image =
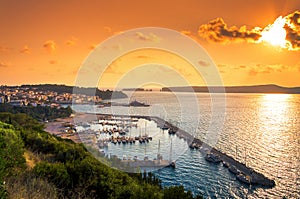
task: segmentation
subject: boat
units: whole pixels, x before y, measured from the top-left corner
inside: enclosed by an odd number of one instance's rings
[[[176,131],[178,130],[171,128],[168,130],[168,132],[171,136],[172,135],[176,134]]]
[[[220,163],[222,161],[219,156],[212,153],[208,153],[207,155],[206,153],[205,160],[206,160],[210,162],[216,163]]]
[[[103,142],[104,147],[108,147],[108,142],[106,141]]]
[[[160,129],[164,130],[168,130],[170,128],[168,126],[164,126]]]
[[[140,107],[149,107],[150,105],[140,102],[139,102],[136,100],[135,100],[131,102],[130,101],[129,106]]]
[[[223,160],[223,165],[226,169],[227,168],[229,167],[229,163],[228,163],[224,161]]]
[[[90,126],[91,125],[87,123],[83,123],[81,126],[84,128],[89,128]]]
[[[170,160],[164,160],[161,154],[160,153],[160,140],[159,140],[157,157],[152,160],[146,155],[146,144],[145,147],[145,153],[144,158],[143,160],[139,160],[136,155],[135,157],[134,155],[133,159],[122,159],[121,162],[131,167],[138,168],[157,168],[170,167],[175,168],[176,166],[175,161],[171,161],[172,157],[171,158],[172,153],[171,155],[170,153]],[[172,148],[172,139],[171,142],[170,152],[171,154]]]
[[[238,180],[241,182],[248,184],[251,184],[251,177],[242,173],[241,173],[237,175],[236,178]]]
[[[173,168],[177,167],[176,166],[175,161],[172,161],[172,139],[171,137],[170,151],[170,156],[169,154],[170,157],[169,162],[169,166]]]
[[[169,166],[173,168],[177,167],[176,166],[175,161],[172,161]]]
[[[193,142],[189,147],[192,149],[199,149],[199,145],[197,143]]]
[[[235,174],[239,174],[240,172],[234,165],[230,165],[228,169],[231,173]]]

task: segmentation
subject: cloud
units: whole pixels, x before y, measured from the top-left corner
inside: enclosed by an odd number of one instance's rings
[[[11,50],[12,49],[4,46],[0,46],[0,52],[7,52]]]
[[[90,44],[89,48],[90,50],[94,50],[97,46],[96,44]]]
[[[187,30],[183,30],[182,29],[181,34],[189,36],[193,35],[192,34],[192,32]]]
[[[0,67],[4,67],[2,68],[7,67],[11,64],[4,62],[0,62]]]
[[[288,48],[291,50],[300,50],[300,13],[299,11],[295,11],[295,12],[286,16],[287,23],[284,26],[285,31],[286,29],[286,39],[289,43]]]
[[[206,24],[201,25],[198,30],[198,36],[212,42],[220,43],[225,44],[241,42],[256,43],[261,43],[265,42],[278,45],[279,42],[281,48],[285,48],[289,50],[300,50],[300,11],[295,11],[295,12],[285,16],[284,17],[280,16],[271,24],[269,24],[264,27],[257,27],[248,30],[245,25],[239,28],[235,26],[228,26],[222,18],[217,18],[211,21]],[[273,36],[280,37],[277,35],[282,33],[283,35],[282,40],[274,40]],[[182,34],[191,35],[190,31],[182,31]]]
[[[154,42],[158,42],[162,39],[160,38],[156,35],[152,33],[150,33],[147,35],[143,33],[139,32],[136,32],[135,36],[140,40]]]
[[[20,53],[25,54],[31,54],[31,52],[30,48],[26,45],[20,50]]]
[[[252,68],[252,69],[249,70],[248,74],[251,76],[256,76],[258,74],[258,70],[257,72],[256,70]]]
[[[137,56],[136,57],[136,58],[141,59],[147,59],[152,57],[145,55],[139,55]]]
[[[226,67],[226,65],[224,64],[218,64],[217,66],[221,68],[222,67]]]
[[[43,45],[43,46],[47,51],[48,53],[53,54],[56,50],[57,46],[55,42],[53,40],[50,40],[46,41]]]
[[[206,67],[211,65],[206,61],[202,60],[201,60],[197,62],[199,63],[198,64],[201,66]]]
[[[123,74],[123,72],[122,72],[120,67],[115,63],[110,65],[105,69],[105,73],[116,74],[121,75],[119,74]]]
[[[259,29],[257,28],[251,30],[247,30],[245,25],[239,28],[235,26],[228,27],[227,25],[222,18],[217,18],[207,23],[209,24],[204,24],[199,27],[198,31],[198,35],[201,37],[211,41],[220,43],[239,42],[244,41],[249,42],[253,42],[257,41],[260,37]]]
[[[112,28],[107,26],[105,26],[104,29],[106,32],[111,33],[112,32]]]
[[[53,65],[60,63],[57,61],[59,60],[50,60],[49,63]]]
[[[255,76],[261,74],[272,74],[278,72],[276,73],[286,72],[297,71],[297,68],[292,66],[277,64],[273,65],[259,64],[255,64],[257,65],[247,66],[248,69],[249,67],[248,74],[251,76]]]
[[[78,40],[77,38],[73,37],[72,38],[66,41],[65,44],[68,46],[75,46]]]
[[[113,45],[112,48],[115,50],[122,50],[122,46],[119,44],[115,44],[117,45]]]

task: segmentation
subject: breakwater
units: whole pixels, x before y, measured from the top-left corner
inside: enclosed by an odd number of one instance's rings
[[[253,185],[261,185],[267,187],[275,187],[275,181],[266,177],[263,174],[259,173],[246,165],[236,160],[232,157],[223,152],[222,152],[215,148],[210,146],[209,145],[194,137],[190,134],[182,129],[179,128],[161,118],[153,116],[132,115],[132,116],[125,115],[97,114],[98,119],[102,119],[114,117],[129,117],[133,118],[151,120],[155,122],[159,128],[167,129],[178,136],[178,137],[182,138],[187,142],[191,149],[198,150],[204,155],[211,154],[218,157],[225,167],[228,167],[228,170],[236,175],[237,179],[245,183]]]

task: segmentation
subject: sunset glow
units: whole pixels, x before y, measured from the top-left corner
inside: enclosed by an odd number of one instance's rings
[[[115,3],[107,1],[97,1],[93,0],[86,3],[76,0],[71,4],[64,1],[45,1],[38,3],[34,1],[21,1],[16,4],[14,1],[0,1],[2,2],[0,8],[1,37],[0,42],[0,84],[6,85],[52,83],[74,85],[80,68],[91,52],[102,42],[120,33],[137,28],[150,27],[159,27],[173,30],[193,39],[205,49],[217,67],[224,84],[229,86],[265,84],[275,84],[283,86],[299,86],[300,60],[299,62],[300,52],[300,1],[263,1],[255,0],[250,3],[239,1],[219,1],[216,7],[216,2],[198,1],[160,1],[142,2],[135,0]],[[121,71],[114,71],[108,66],[105,76],[105,87],[113,87],[114,82],[122,77],[121,72],[129,71],[132,65],[124,65]],[[177,64],[176,68],[180,69],[182,76],[197,85],[206,84],[184,65]],[[163,40],[153,33],[141,34],[137,32],[133,36],[147,43],[155,42],[159,44]],[[169,57],[163,53],[157,53],[156,63],[164,65]],[[106,46],[109,51],[120,51],[125,47],[116,42],[113,46]],[[173,42],[172,44],[182,48],[186,43]],[[204,61],[199,60],[203,68],[209,68]],[[127,63],[135,63],[137,60],[126,60]],[[135,78],[142,80],[146,73]],[[177,5],[170,10],[170,4]],[[147,51],[139,56],[147,56]],[[192,55],[192,50],[185,52]]]
[[[260,41],[267,42],[274,46],[278,46],[285,49],[287,41],[286,40],[286,29],[285,31],[284,26],[286,23],[286,19],[281,16],[280,17],[276,19],[276,21],[272,24],[268,26],[262,31]]]

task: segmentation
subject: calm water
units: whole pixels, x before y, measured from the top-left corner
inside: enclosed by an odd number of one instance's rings
[[[200,193],[209,198],[280,198],[284,197],[291,198],[300,198],[300,95],[276,94],[226,94],[226,99],[217,94],[212,97],[210,94],[204,93],[195,94],[186,93],[135,92],[127,99],[117,100],[121,102],[127,102],[135,99],[152,105],[148,107],[127,107],[99,108],[87,106],[75,106],[74,109],[80,111],[103,113],[153,115],[161,117],[179,126],[199,138],[204,140],[219,149],[276,181],[276,186],[270,190],[254,186],[250,187],[235,180],[235,176],[231,174],[221,165],[209,164],[198,151],[189,150],[185,142],[175,136],[171,137],[166,133],[159,131],[153,123],[147,122],[148,132],[152,132],[155,138],[148,146],[143,148],[137,144],[133,146],[118,145],[109,147],[109,153],[114,153],[121,157],[126,150],[130,155],[139,154],[141,157],[144,153],[153,158],[157,152],[158,140],[161,140],[162,152],[165,158],[169,158],[170,139],[173,139],[173,149],[174,153],[172,157],[176,159],[176,169],[166,168],[156,171],[156,175],[161,179],[164,185],[181,185],[195,193]],[[137,134],[139,130],[134,128],[132,132]],[[216,114],[211,110],[221,110]]]

